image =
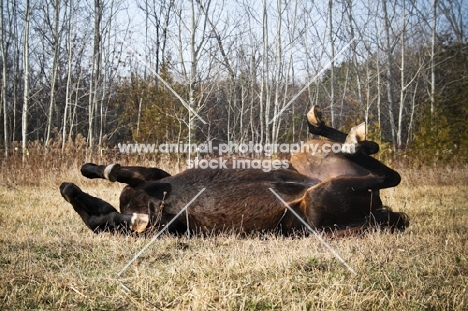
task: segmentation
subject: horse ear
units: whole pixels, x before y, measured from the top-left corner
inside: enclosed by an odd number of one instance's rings
[[[171,184],[169,183],[161,183],[155,182],[153,183],[147,183],[143,189],[148,195],[156,198],[160,200],[163,200],[168,198],[171,192],[172,188]]]

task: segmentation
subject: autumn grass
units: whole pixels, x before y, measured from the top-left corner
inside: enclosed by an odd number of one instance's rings
[[[0,181],[0,309],[133,310],[166,309],[185,310],[461,310],[468,309],[468,171],[467,167],[414,170],[400,170],[404,181],[396,188],[382,191],[383,200],[394,209],[408,213],[411,218],[410,228],[403,234],[374,233],[363,236],[337,240],[325,238],[358,274],[353,276],[314,236],[289,238],[266,235],[242,237],[231,234],[209,237],[177,237],[165,235],[158,239],[118,278],[117,274],[150,239],[127,236],[95,235],[87,229],[68,203],[61,198],[58,187],[62,181],[73,181],[90,194],[102,197],[116,206],[121,185],[82,178],[79,174],[80,159],[70,159],[70,171],[59,165],[38,171],[41,161],[27,165],[2,163],[2,175]]]

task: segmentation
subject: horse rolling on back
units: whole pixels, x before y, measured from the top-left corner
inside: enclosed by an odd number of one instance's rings
[[[380,150],[376,142],[366,141],[362,125],[353,128],[346,134],[325,125],[318,107],[314,106],[307,115],[309,132],[329,139],[307,142],[317,150],[323,150],[325,145],[342,144],[341,152],[300,152],[291,157],[289,169],[279,169],[266,172],[258,169],[188,169],[173,176],[160,169],[137,166],[99,165],[88,163],[81,168],[81,173],[88,178],[100,178],[127,184],[120,195],[120,213],[108,203],[84,192],[73,183],[61,183],[60,194],[70,203],[86,225],[96,233],[104,231],[125,233],[138,232],[151,232],[165,225],[170,232],[183,233],[187,231],[209,233],[233,230],[245,232],[276,231],[286,234],[304,229],[304,224],[274,194],[279,195],[312,229],[328,231],[339,236],[363,231],[371,227],[378,227],[403,230],[409,225],[407,214],[400,212],[395,212],[383,205],[379,195],[379,189],[397,186],[401,179],[399,174],[371,156]],[[198,195],[183,213],[178,213]]]

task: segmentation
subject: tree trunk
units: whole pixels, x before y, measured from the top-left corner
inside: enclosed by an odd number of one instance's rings
[[[28,125],[29,103],[29,35],[30,13],[30,0],[25,0],[25,20],[24,31],[23,54],[23,68],[24,66],[23,75],[24,90],[23,95],[22,118],[22,150],[23,162],[27,154],[28,132]]]
[[[196,31],[195,16],[194,0],[191,0],[191,9],[190,26],[191,24],[190,33],[190,61],[191,67],[190,67],[189,90],[189,106],[194,110],[192,111],[197,111],[195,101],[195,85],[197,73],[197,53],[195,43],[195,35]],[[188,140],[189,146],[194,139],[193,134],[194,136],[196,128],[194,122],[195,116],[189,111],[189,131]],[[189,155],[189,161],[190,159],[190,153]]]
[[[264,0],[263,7],[263,82],[262,80],[263,86],[265,110],[263,115],[265,128],[265,143],[269,145],[271,136],[269,122],[271,106],[271,98],[269,82],[269,69],[268,46],[268,20],[267,7],[266,0]]]
[[[332,13],[333,5],[333,0],[329,0],[329,36],[331,48],[331,56],[332,62],[330,68],[330,111],[331,125],[334,129],[335,127],[335,113],[334,109],[335,93],[335,86],[334,88],[335,80],[335,69],[334,71],[335,63],[335,51],[333,31],[333,11]]]
[[[7,89],[7,55],[5,37],[3,25],[4,25],[4,4],[3,0],[0,0],[0,38],[1,42],[0,44],[2,56],[2,76],[1,95],[1,99],[3,111],[4,148],[5,156],[8,156],[9,145],[8,124],[7,101],[6,91]]]
[[[402,24],[401,43],[401,54],[400,77],[400,100],[398,114],[398,121],[396,143],[396,148],[399,149],[403,148],[402,133],[403,113],[406,93],[405,78],[405,55],[406,39],[405,35],[406,29],[406,23],[405,0],[403,0],[402,13],[402,20],[403,26]]]
[[[56,0],[54,8],[55,18],[54,22],[53,35],[54,42],[53,43],[53,52],[54,50],[53,59],[53,64],[51,76],[51,81],[50,98],[49,109],[47,119],[47,125],[45,141],[45,145],[47,146],[49,142],[50,138],[51,126],[52,128],[53,114],[55,105],[56,91],[55,89],[57,80],[58,64],[59,50],[60,46],[59,33],[58,26],[59,28],[60,8],[60,0]]]
[[[438,0],[433,0],[433,17],[431,45],[431,85],[430,100],[431,106],[430,104],[431,122],[433,118],[435,108],[436,94],[436,61],[435,57],[436,51],[436,43],[437,29],[436,31],[437,23],[437,14]]]
[[[103,3],[99,0],[94,0],[94,36],[93,51],[91,69],[91,75],[89,89],[88,114],[88,146],[93,148],[96,129],[95,120],[95,115],[97,108],[97,93],[98,85],[100,78],[101,54],[101,24],[103,13]]]
[[[72,21],[74,17],[72,16],[73,0],[70,0],[69,4],[70,10],[70,14],[68,20],[68,39],[67,44],[68,50],[67,71],[67,78],[65,100],[65,104],[63,116],[62,139],[62,151],[65,148],[67,131],[68,112],[70,105],[71,99],[72,77],[73,50],[73,39],[72,41],[74,30],[74,25]]]
[[[282,27],[282,13],[281,0],[277,0],[277,9],[276,42],[276,53],[275,62],[276,72],[273,79],[272,84],[272,88],[274,84],[275,94],[273,112],[273,121],[271,125],[271,143],[276,145],[277,139],[277,128],[280,124],[278,115],[279,111],[280,98],[281,86],[284,83],[286,86],[288,84],[279,80],[283,77],[282,72],[283,61],[282,52],[282,43],[281,45],[282,33],[281,29]]]
[[[378,119],[379,135],[379,141],[383,140],[382,139],[382,128],[381,117],[382,117],[381,100],[382,96],[381,91],[381,81],[380,56],[379,49],[377,49],[376,62],[377,82],[377,115]]]
[[[395,150],[396,144],[395,129],[394,106],[394,79],[393,74],[391,69],[393,64],[392,50],[390,42],[390,23],[387,8],[387,0],[382,0],[384,13],[385,31],[386,39],[385,44],[386,42],[385,51],[386,49],[387,67],[386,65],[387,90],[388,106],[390,127],[391,133],[392,142]]]

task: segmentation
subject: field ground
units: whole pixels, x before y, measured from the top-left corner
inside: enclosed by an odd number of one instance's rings
[[[411,219],[410,228],[402,234],[374,233],[359,237],[326,240],[358,274],[353,276],[314,236],[291,238],[263,235],[245,238],[227,234],[219,236],[190,238],[169,236],[160,237],[118,278],[117,274],[150,239],[123,236],[95,235],[85,227],[80,218],[60,196],[58,186],[63,180],[77,183],[83,190],[117,204],[121,185],[93,180],[86,180],[78,175],[78,170],[45,172],[27,178],[3,171],[0,181],[0,309],[133,310],[205,310],[468,310],[468,168],[455,169],[400,170],[404,180],[398,188],[382,191],[383,201],[396,210],[408,213]]]

